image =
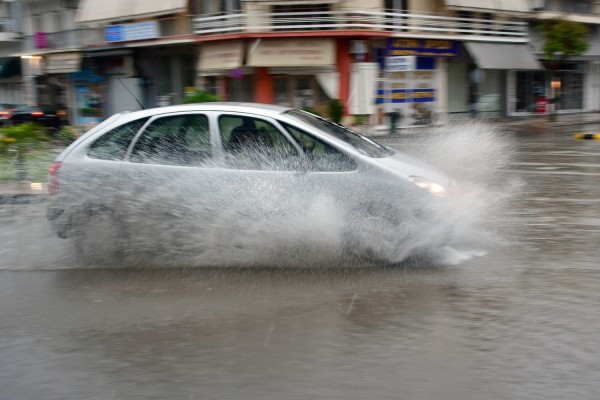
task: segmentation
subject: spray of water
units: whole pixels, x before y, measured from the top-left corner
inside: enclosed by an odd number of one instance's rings
[[[453,226],[452,240],[445,246],[437,251],[435,259],[443,264],[457,264],[474,257],[483,256],[490,250],[511,244],[511,238],[514,228],[509,224],[511,208],[523,188],[523,181],[518,177],[510,173],[509,168],[516,155],[517,148],[514,135],[500,125],[474,120],[465,120],[448,126],[437,128],[424,138],[420,138],[414,148],[414,154],[441,169],[455,180],[456,184],[449,202],[444,209],[445,220]]]
[[[251,165],[243,165],[245,157],[236,157],[234,165],[210,165],[208,161],[196,160],[202,168],[177,167],[166,173],[165,169],[142,164],[112,172],[111,186],[101,179],[94,181],[81,170],[77,171],[79,185],[73,176],[71,184],[80,188],[79,193],[92,192],[103,206],[92,212],[99,214],[111,209],[127,210],[117,216],[112,212],[108,222],[122,231],[112,235],[117,240],[109,246],[120,247],[124,258],[142,265],[149,264],[320,266],[355,261],[357,255],[389,263],[401,263],[408,257],[426,255],[435,262],[449,264],[461,262],[505,241],[506,234],[499,225],[518,188],[518,182],[506,175],[505,170],[514,155],[512,139],[497,127],[477,122],[466,122],[424,133],[403,143],[414,154],[456,180],[448,197],[431,203],[414,205],[410,192],[403,192],[382,178],[379,191],[373,191],[373,181],[368,186],[357,181],[349,187],[347,181],[335,177],[352,168],[338,159],[320,160],[319,174],[311,173],[302,162],[276,158],[257,149],[246,155]],[[84,246],[93,247],[107,238],[98,236],[87,226],[87,240]],[[240,170],[248,170],[242,174],[233,173]]]

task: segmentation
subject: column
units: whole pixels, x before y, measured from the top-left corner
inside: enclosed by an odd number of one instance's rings
[[[337,55],[336,53],[337,66],[339,74],[339,99],[342,103],[344,107],[344,116],[348,115],[348,106],[350,90],[350,76],[352,68],[352,55],[350,52],[350,41],[346,38],[339,38],[337,41]]]
[[[266,67],[257,67],[254,76],[254,101],[258,103],[270,104],[274,104],[274,89],[273,78]]]

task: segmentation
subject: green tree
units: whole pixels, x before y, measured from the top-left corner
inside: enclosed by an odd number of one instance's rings
[[[553,83],[556,78],[556,72],[562,63],[572,57],[579,56],[586,52],[590,45],[590,30],[588,26],[582,23],[571,21],[564,19],[551,19],[542,23],[540,28],[544,38],[543,50],[548,68],[551,72],[551,79]],[[552,121],[556,119],[555,108],[559,98],[555,92],[554,86],[552,86],[552,92],[550,101],[552,104],[552,110],[548,118]]]
[[[571,21],[564,19],[551,19],[541,23],[541,28],[545,41],[543,47],[544,54],[547,61],[555,63],[563,62],[569,58],[581,55],[590,47],[590,30],[588,26],[582,23]]]
[[[0,155],[7,156],[14,155],[15,168],[17,173],[17,179],[20,181],[27,181],[27,171],[25,163],[25,158],[26,154],[35,149],[43,148],[49,140],[44,127],[36,124],[27,123],[18,125],[10,126],[0,129]]]

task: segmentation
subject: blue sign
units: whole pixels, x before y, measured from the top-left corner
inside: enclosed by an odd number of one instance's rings
[[[405,103],[407,102],[412,103],[435,102],[435,89],[426,89],[420,88],[418,89],[395,89],[389,90],[381,89],[377,90],[376,104],[393,103]]]
[[[105,41],[109,42],[128,41],[154,39],[160,37],[158,21],[146,21],[142,22],[118,25],[114,25],[105,27]]]
[[[458,42],[450,40],[424,39],[389,38],[388,38],[386,51],[388,57],[397,56],[408,56],[431,57],[456,57],[458,54]]]
[[[105,41],[108,42],[122,41],[123,39],[123,25],[112,25],[114,26],[109,26],[105,27]]]

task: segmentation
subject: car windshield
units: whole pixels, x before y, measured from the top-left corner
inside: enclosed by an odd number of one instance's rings
[[[390,155],[393,151],[345,127],[309,113],[299,110],[294,109],[283,112],[283,114],[294,118],[311,126],[329,134],[353,146],[359,152],[370,157],[377,158],[382,158]]]

